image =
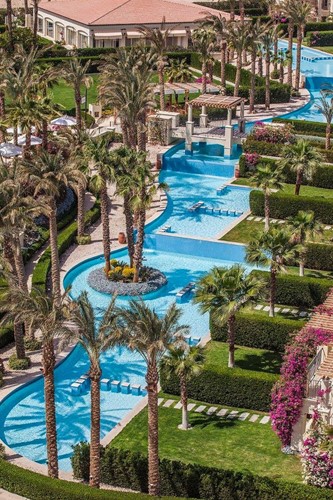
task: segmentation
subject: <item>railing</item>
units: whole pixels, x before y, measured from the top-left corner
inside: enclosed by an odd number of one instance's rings
[[[313,397],[316,395],[318,386],[318,380],[315,380],[315,377],[318,370],[325,357],[325,353],[323,348],[321,348],[317,353],[310,363],[309,362],[307,373],[307,381],[308,379],[307,388],[307,396],[309,397]]]

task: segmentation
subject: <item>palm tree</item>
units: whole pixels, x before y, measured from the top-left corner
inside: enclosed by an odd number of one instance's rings
[[[48,471],[48,475],[53,478],[58,478],[58,464],[57,441],[56,416],[55,401],[54,370],[56,361],[55,357],[54,342],[55,337],[69,331],[68,328],[64,323],[66,306],[66,294],[57,299],[53,296],[47,296],[38,289],[33,289],[31,294],[14,287],[8,291],[6,298],[6,303],[0,306],[2,311],[8,311],[0,324],[7,324],[10,319],[21,323],[27,321],[35,330],[39,330],[42,340],[42,372],[44,379],[44,391],[46,427],[47,463]]]
[[[297,39],[296,58],[295,81],[295,89],[299,91],[300,83],[300,77],[301,55],[301,48],[304,36],[304,31],[306,24],[309,20],[313,14],[313,8],[311,4],[306,0],[289,0],[287,3],[287,13],[292,20],[291,24],[297,28]],[[292,52],[292,46],[291,49]]]
[[[270,306],[269,317],[275,317],[276,286],[276,278],[279,273],[283,272],[287,272],[286,265],[294,260],[301,249],[301,246],[292,241],[292,235],[289,229],[282,229],[276,226],[271,226],[268,231],[264,231],[257,234],[253,238],[249,243],[246,250],[246,256],[247,262],[269,267],[270,271]]]
[[[221,57],[221,71],[220,75],[222,92],[225,92],[226,82],[226,63],[227,41],[227,25],[225,17],[221,13],[217,14],[213,14],[207,13],[207,14],[204,20],[204,25],[209,26],[214,30],[216,36],[220,43]]]
[[[281,4],[281,8],[283,13],[288,17],[288,48],[287,52],[288,56],[287,61],[287,81],[288,85],[292,86],[292,76],[293,54],[293,38],[295,27],[293,16],[293,0],[283,0]]]
[[[270,163],[261,163],[256,166],[256,172],[251,178],[253,185],[257,188],[261,189],[264,193],[265,219],[265,231],[269,231],[270,207],[270,196],[273,191],[279,190],[283,188],[282,182],[284,177],[283,175],[282,168],[280,167],[273,169]]]
[[[270,71],[271,59],[272,55],[271,48],[274,42],[275,37],[276,27],[269,25],[264,32],[261,39],[262,44],[265,55],[265,110],[270,109]]]
[[[186,83],[192,80],[193,76],[185,59],[177,60],[179,59],[171,59],[169,66],[165,72],[166,76],[167,82],[171,83],[176,82],[182,83]]]
[[[200,279],[197,285],[194,302],[200,305],[200,312],[205,313],[210,312],[212,319],[221,325],[227,324],[228,330],[229,355],[228,368],[234,368],[235,364],[234,354],[235,348],[235,316],[238,311],[248,305],[256,302],[262,295],[264,287],[264,283],[263,279],[252,274],[248,274],[245,268],[239,264],[236,264],[231,267],[215,267],[207,274]]]
[[[229,46],[235,51],[237,56],[236,71],[234,91],[234,96],[239,96],[239,90],[241,77],[242,61],[242,54],[247,48],[250,42],[249,29],[250,31],[250,23],[241,24],[237,22],[228,22],[228,32]]]
[[[288,218],[289,225],[291,229],[293,241],[298,244],[302,247],[300,254],[299,271],[299,276],[304,276],[305,261],[306,257],[307,248],[305,244],[310,238],[314,238],[319,235],[323,234],[323,226],[320,222],[316,220],[314,212],[310,211],[299,211],[297,215],[293,217]]]
[[[145,51],[141,46],[136,46],[130,50],[122,49],[118,50],[116,54],[112,54],[106,58],[106,62],[101,66],[101,82],[99,90],[100,98],[103,103],[114,108],[118,115],[121,121],[123,136],[123,141],[125,145],[136,149],[138,139],[145,141],[145,128],[144,122],[147,111],[155,106],[153,91],[151,84],[151,77],[154,64],[156,60],[153,53]],[[145,144],[140,143],[140,149],[144,149]]]
[[[81,130],[82,128],[82,112],[81,108],[82,104],[82,100],[81,87],[89,88],[92,83],[92,78],[88,74],[91,63],[89,59],[84,65],[76,54],[75,56],[70,58],[64,65],[62,70],[62,74],[65,80],[69,85],[73,87],[74,91],[75,104],[76,110],[76,124],[78,129]]]
[[[91,408],[90,461],[90,486],[99,488],[100,484],[100,381],[102,372],[100,364],[100,355],[113,345],[113,338],[112,334],[116,328],[117,311],[115,305],[115,298],[113,298],[103,315],[101,321],[97,321],[93,307],[89,299],[86,290],[70,306],[70,311],[69,318],[75,327],[71,330],[64,330],[62,335],[61,348],[73,343],[78,343],[87,353],[90,363],[89,377],[91,382]]]
[[[330,149],[331,141],[331,125],[333,117],[333,98],[331,98],[329,102],[327,99],[327,92],[324,90],[320,90],[321,96],[316,102],[315,106],[322,114],[325,118],[326,122],[326,135],[325,148],[326,150]]]
[[[268,28],[268,25],[264,25],[258,20],[249,26],[249,45],[251,56],[251,81],[250,85],[249,106],[249,112],[252,113],[254,112],[255,104],[255,97],[256,75],[256,63],[258,52],[262,47],[262,38],[264,34]]]
[[[12,1],[10,0],[6,0],[6,9],[7,25],[8,33],[9,47],[9,52],[13,51],[14,47],[13,34],[13,16]]]
[[[23,178],[31,182],[34,187],[34,196],[42,195],[48,208],[47,216],[49,220],[51,263],[52,290],[55,301],[60,300],[61,295],[60,278],[60,267],[57,240],[58,233],[57,228],[57,210],[56,201],[65,185],[76,190],[79,186],[85,182],[84,175],[79,170],[74,168],[63,159],[61,152],[53,155],[46,152],[43,152],[31,161],[27,161],[22,164],[22,170]]]
[[[110,154],[108,150],[108,139],[104,136],[102,136],[97,139],[91,140],[85,145],[85,153],[92,165],[92,167],[95,172],[92,176],[90,182],[91,187],[95,193],[98,193],[101,201],[101,216],[103,240],[103,250],[105,262],[105,271],[107,275],[110,270],[110,254],[111,250],[110,235],[109,208],[109,198],[107,190],[109,180],[111,180],[112,172]]]
[[[209,28],[202,27],[200,28],[196,28],[192,33],[192,38],[195,49],[198,51],[200,59],[202,63],[202,94],[206,94],[207,90],[207,79],[208,61],[210,57],[216,41],[216,36],[214,31],[211,27]]]
[[[188,414],[188,407],[187,384],[189,379],[201,372],[204,362],[204,352],[202,348],[197,346],[189,347],[185,341],[182,345],[174,345],[170,346],[166,354],[162,358],[160,362],[160,367],[166,377],[169,378],[174,375],[175,375],[179,378],[180,386],[182,410],[182,423],[178,428],[183,430],[187,430],[191,427],[189,423]]]
[[[165,68],[168,63],[168,59],[166,53],[167,45],[167,41],[173,28],[166,29],[164,20],[162,22],[160,28],[152,28],[145,26],[140,26],[136,28],[145,38],[146,42],[148,42],[156,55],[157,70],[158,72],[160,92],[160,108],[163,112],[165,109],[165,89],[164,76]]]
[[[155,310],[150,309],[143,301],[136,301],[132,300],[129,304],[129,308],[122,309],[118,317],[119,321],[118,329],[114,337],[116,342],[127,347],[131,350],[139,352],[147,364],[146,376],[148,399],[148,481],[149,495],[159,496],[160,490],[158,439],[158,365],[161,358],[170,345],[178,338],[183,336],[188,330],[187,326],[178,324],[182,312],[173,303],[168,309],[163,317],[160,317]]]
[[[319,165],[323,162],[323,158],[319,151],[307,141],[302,139],[286,147],[283,154],[283,158],[279,161],[282,168],[286,167],[296,173],[295,195],[299,195],[301,186],[304,178],[310,180]]]
[[[40,0],[32,0],[33,8],[33,32],[34,44],[37,45],[38,35],[38,12]]]

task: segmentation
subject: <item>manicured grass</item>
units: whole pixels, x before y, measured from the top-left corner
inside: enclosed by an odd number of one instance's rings
[[[67,84],[64,80],[60,80],[50,91],[52,97],[54,102],[63,106],[65,110],[70,110],[75,107],[74,92],[73,88]],[[90,103],[97,103],[98,90],[99,74],[91,74],[93,82],[90,88],[89,87],[87,93],[88,97],[87,108]],[[83,86],[81,90],[83,96],[85,96],[85,89]],[[83,104],[81,109],[85,109],[85,104]]]
[[[269,378],[275,380],[280,371],[282,359],[280,354],[271,351],[246,347],[240,346],[236,346],[235,355],[235,367],[232,372],[236,374],[245,371],[254,371],[258,372],[258,375],[262,374],[266,379]],[[228,364],[228,344],[221,342],[210,341],[207,345],[205,352],[206,359],[205,362],[205,369],[213,371],[216,373],[225,373],[225,370]]]
[[[253,238],[253,234],[260,231],[264,229],[264,222],[255,222],[253,219],[252,221],[245,219],[238,224],[220,239],[226,241],[232,242],[236,242],[246,244]],[[318,236],[314,239],[315,241],[328,242],[332,242],[333,234],[333,230],[325,230],[322,235]]]
[[[281,454],[280,444],[269,424],[264,424],[233,420],[190,412],[190,422],[193,427],[191,431],[185,432],[177,428],[181,420],[181,410],[159,407],[159,434],[160,454],[161,458],[165,458],[220,468],[252,473],[290,481],[301,482],[300,463],[298,457]],[[145,408],[140,414],[136,416],[114,440],[113,446],[124,449],[147,453],[147,412]]]
[[[329,199],[333,199],[333,189],[328,189],[309,186],[303,185],[305,186],[301,186],[300,195],[304,196],[315,197],[321,197]],[[252,184],[248,178],[239,178],[232,182],[237,185],[251,186]],[[294,184],[284,184],[282,192],[286,194],[294,194],[295,186]]]

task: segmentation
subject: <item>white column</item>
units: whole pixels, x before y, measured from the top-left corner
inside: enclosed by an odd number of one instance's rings
[[[244,110],[244,101],[242,101],[240,105],[240,116],[238,122],[239,132],[241,132],[241,133],[245,131],[245,127]]]
[[[227,113],[227,124],[229,127],[232,123],[232,109],[230,108],[228,108]]]
[[[186,123],[185,140],[185,151],[192,152],[192,138],[194,129],[193,114],[193,107],[191,103],[188,103],[188,119]]]
[[[208,117],[207,113],[206,106],[202,106],[202,108],[200,118],[200,127],[202,127],[206,128],[208,125]]]

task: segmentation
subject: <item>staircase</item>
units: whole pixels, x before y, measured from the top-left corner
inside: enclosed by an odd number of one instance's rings
[[[333,350],[332,348],[326,357],[321,364],[317,372],[317,376],[321,378],[325,377],[332,378],[333,378]]]

